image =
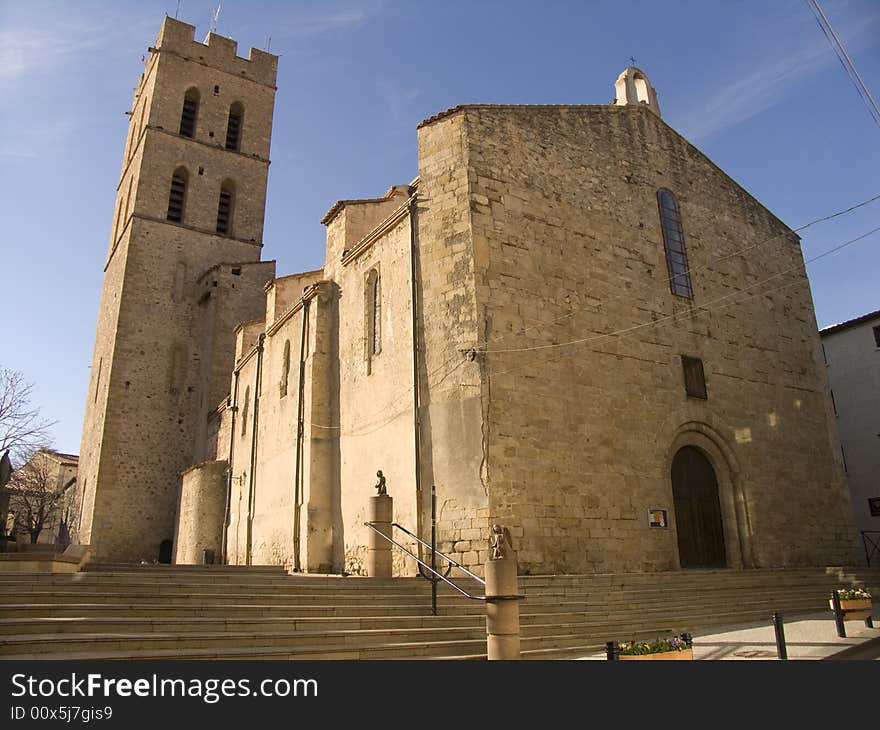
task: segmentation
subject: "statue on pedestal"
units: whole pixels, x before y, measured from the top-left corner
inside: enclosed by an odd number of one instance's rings
[[[491,555],[490,560],[498,560],[509,556],[509,551],[514,549],[509,529],[500,525],[496,524],[492,526],[492,535],[490,539]]]

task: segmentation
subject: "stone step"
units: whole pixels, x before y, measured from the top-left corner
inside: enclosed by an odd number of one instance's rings
[[[398,630],[440,628],[485,629],[485,615],[465,615],[461,616],[423,616],[314,618],[278,619],[194,619],[182,620],[178,618],[132,620],[124,618],[94,619],[65,618],[0,620],[0,632],[4,637],[23,640],[28,637],[44,638],[49,635],[63,634],[67,637],[85,633],[93,637],[154,634],[179,634],[193,637],[204,634],[275,633],[280,634],[369,630]],[[617,627],[633,630],[646,622],[638,617],[622,617],[618,618],[592,617],[579,614],[543,614],[523,617],[522,632],[525,636],[553,635],[560,633],[574,633]],[[646,623],[652,626],[653,618]]]
[[[430,616],[430,584],[418,578],[374,579],[352,577],[289,575],[276,566],[256,569],[225,566],[104,566],[92,572],[64,575],[0,576],[0,653],[3,657],[82,658],[444,658],[485,658],[485,604],[466,600],[442,583],[438,590],[439,617]],[[601,651],[605,641],[645,638],[753,621],[768,621],[774,609],[786,618],[825,610],[830,589],[863,580],[880,582],[880,571],[861,571],[857,568],[823,568],[788,571],[693,571],[658,574],[612,574],[596,576],[522,576],[520,586],[527,599],[521,604],[523,658],[555,658],[583,656]],[[461,579],[466,590],[475,584]]]
[[[86,620],[90,618],[123,620],[121,616],[137,620],[194,618],[212,620],[251,618],[290,619],[316,617],[352,618],[378,616],[427,616],[431,613],[429,601],[388,605],[365,604],[343,606],[321,605],[281,605],[250,603],[230,603],[213,605],[128,603],[72,603],[68,604],[30,603],[0,605],[0,618],[5,621],[28,619],[37,620],[50,618]],[[655,603],[644,603],[638,606],[614,606],[556,602],[545,604],[524,601],[520,607],[522,623],[527,623],[538,617],[556,616],[555,620],[562,620],[562,615],[607,617],[617,615],[673,612],[673,604],[666,601]],[[741,597],[735,605],[752,607],[767,612],[805,607],[824,610],[826,599],[810,596],[802,598],[789,597],[783,602],[756,601]],[[439,604],[440,616],[484,615],[484,604],[462,600],[448,605]],[[675,607],[678,614],[697,608],[707,610],[726,609],[729,604],[723,601],[694,603],[690,601]]]
[[[0,619],[0,636],[18,637],[28,635],[62,633],[66,635],[82,633],[101,635],[107,634],[170,633],[192,634],[200,632],[286,632],[340,630],[450,627],[464,627],[483,626],[486,617],[482,614],[468,615],[435,616],[427,615],[328,617],[324,616],[302,617],[188,618],[174,617],[153,618],[117,617],[98,618],[68,617]]]
[[[223,565],[219,564],[207,565],[182,565],[160,564],[89,562],[85,568],[85,572],[123,571],[130,572],[152,572],[156,573],[173,572],[197,572],[216,573],[233,572],[257,574],[262,573],[286,573],[287,571],[283,566],[273,565]]]
[[[191,590],[182,587],[178,590],[172,590],[139,586],[135,588],[114,585],[104,586],[61,585],[57,586],[22,586],[11,589],[4,587],[0,588],[0,605],[11,602],[24,603],[24,597],[35,598],[35,602],[51,602],[56,596],[59,601],[72,596],[80,596],[87,600],[91,596],[130,596],[132,601],[159,602],[175,599],[187,599],[209,603],[219,600],[230,602],[264,601],[276,604],[280,601],[318,602],[329,603],[337,600],[354,602],[377,599],[407,602],[431,602],[431,593],[429,589],[388,590],[382,589],[298,591],[294,590],[271,590],[227,591],[218,586],[210,590]],[[446,602],[468,600],[459,594],[439,592],[437,600]],[[562,593],[557,598],[566,598]],[[583,597],[575,595],[576,600]]]
[[[416,603],[403,603],[392,605],[377,605],[366,603],[361,605],[339,606],[324,604],[289,606],[283,604],[235,603],[205,605],[198,603],[170,604],[166,603],[151,604],[137,603],[74,603],[64,604],[42,603],[0,604],[0,617],[9,618],[58,616],[62,617],[95,616],[114,617],[121,613],[142,618],[157,616],[182,617],[265,616],[286,617],[333,616],[347,617],[358,616],[430,615],[430,601],[420,601]],[[444,614],[457,615],[474,614],[485,615],[482,604],[468,602],[442,608]]]
[[[0,656],[11,654],[29,654],[35,657],[67,652],[112,650],[169,649],[184,646],[190,648],[244,648],[260,646],[293,649],[304,646],[322,646],[326,648],[356,647],[397,642],[438,642],[446,640],[485,640],[485,628],[481,626],[467,627],[447,627],[300,631],[282,630],[271,631],[168,633],[35,634],[12,637],[6,636],[0,639]]]
[[[104,646],[53,653],[51,658],[65,660],[122,659],[266,659],[289,660],[355,659],[417,659],[468,656],[485,657],[486,645],[485,634],[478,638],[414,641],[399,640],[360,646],[328,645],[324,644],[296,646],[188,647],[165,648],[153,644],[147,647],[108,648]],[[536,650],[565,652],[571,647],[581,643],[578,635],[560,635],[551,637],[521,638],[521,645],[524,652]],[[36,655],[26,652],[3,654],[4,660],[32,660]],[[667,627],[658,627],[651,634],[666,635]]]

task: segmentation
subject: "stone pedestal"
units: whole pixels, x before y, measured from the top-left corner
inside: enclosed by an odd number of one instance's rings
[[[392,544],[373,531],[369,529],[366,563],[367,574],[371,577],[392,577]],[[367,518],[384,536],[392,538],[393,506],[393,498],[386,494],[370,496]]]
[[[520,626],[516,552],[509,550],[502,558],[488,560],[485,567],[486,573],[487,648],[488,660],[520,660]]]

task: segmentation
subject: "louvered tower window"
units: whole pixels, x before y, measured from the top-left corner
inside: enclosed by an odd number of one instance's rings
[[[193,88],[186,92],[182,109],[179,133],[180,135],[192,138],[194,134],[199,103],[199,94],[197,89]]]
[[[228,235],[231,233],[232,213],[234,193],[233,186],[229,183],[224,183],[221,189],[219,197],[216,227],[216,233],[223,235]]]
[[[243,106],[237,102],[231,105],[228,118],[227,131],[225,146],[226,150],[237,151],[240,149],[240,143],[243,118]]]
[[[669,273],[671,290],[674,294],[693,299],[693,290],[691,281],[683,231],[678,203],[672,192],[666,189],[659,189],[657,197],[665,248],[666,259]]]
[[[179,223],[183,222],[186,191],[188,176],[187,171],[183,168],[178,168],[173,175],[170,188],[168,208],[166,218],[170,221]]]

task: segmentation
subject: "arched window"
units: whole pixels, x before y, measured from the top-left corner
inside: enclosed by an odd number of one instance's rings
[[[290,340],[286,340],[284,346],[283,352],[281,377],[279,385],[280,393],[280,397],[286,396],[288,392],[288,384],[290,368]]]
[[[365,329],[366,357],[368,364],[367,373],[371,370],[370,363],[373,357],[381,352],[381,284],[378,270],[374,268],[367,272],[365,292]]]
[[[241,424],[241,435],[244,436],[247,430],[247,423],[250,401],[250,388],[248,385],[245,392],[244,402],[242,407]]]
[[[216,226],[216,233],[223,235],[230,235],[232,228],[232,217],[234,201],[234,184],[230,181],[224,181],[221,187],[219,197]]]
[[[179,131],[180,135],[192,138],[195,132],[200,96],[197,88],[190,88],[186,93],[184,98]]]
[[[633,83],[635,88],[637,101],[641,104],[647,104],[650,102],[648,90],[648,85],[646,79],[642,76],[638,74],[633,74]]]
[[[181,223],[184,219],[184,212],[186,200],[186,192],[188,180],[188,173],[185,168],[179,167],[173,173],[169,195],[169,203],[166,218],[170,221]]]
[[[693,299],[693,290],[691,281],[683,231],[678,203],[672,192],[666,189],[660,189],[657,194],[660,217],[663,234],[666,258],[670,279],[671,290],[674,294]]]
[[[241,103],[235,102],[230,107],[227,126],[227,133],[225,147],[228,150],[236,151],[240,150],[241,133],[243,124],[243,117],[244,111]]]

